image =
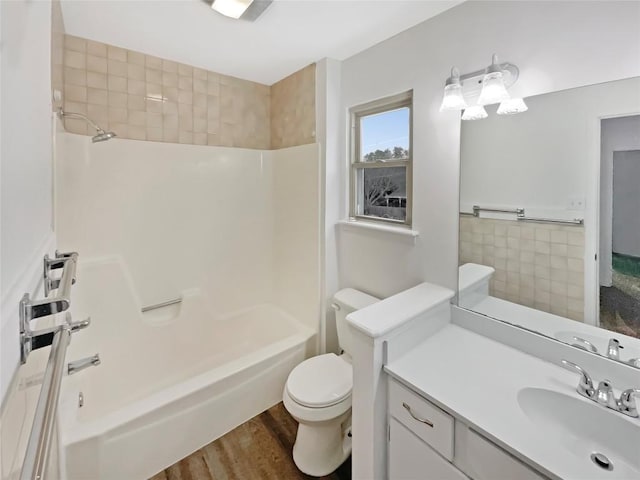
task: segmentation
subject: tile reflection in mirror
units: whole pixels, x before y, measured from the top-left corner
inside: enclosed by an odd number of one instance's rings
[[[613,346],[622,346],[616,352],[620,361],[633,365],[640,356],[640,217],[631,214],[640,208],[640,77],[540,95],[527,98],[528,111],[516,116],[494,116],[496,106],[489,106],[489,117],[481,122],[461,122],[461,177],[459,262],[460,266],[459,305],[605,356],[615,357]],[[514,214],[479,210],[475,207],[511,210]],[[531,217],[544,220],[535,222],[525,221]],[[521,207],[524,213],[514,213]]]

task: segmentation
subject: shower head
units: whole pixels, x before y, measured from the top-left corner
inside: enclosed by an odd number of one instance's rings
[[[73,118],[78,118],[83,120],[96,130],[97,134],[91,138],[93,143],[105,141],[117,136],[114,132],[111,131],[107,132],[83,114],[72,112],[65,112],[61,107],[58,111],[58,115],[62,118],[66,117]]]
[[[92,137],[92,142],[95,143],[105,141],[117,136],[114,132],[110,131],[111,132],[106,132],[102,130],[100,130],[96,135]]]

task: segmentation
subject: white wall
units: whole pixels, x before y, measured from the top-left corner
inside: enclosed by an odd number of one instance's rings
[[[341,116],[341,62],[326,58],[316,63],[316,136],[321,148],[321,193],[323,209],[322,236],[322,268],[324,280],[322,291],[322,310],[321,347],[322,351],[338,353],[339,349],[335,321],[335,311],[331,307],[333,294],[338,290],[339,280],[337,253],[337,223],[343,216],[343,205],[344,199],[341,194],[345,186],[345,180],[342,165],[342,132],[334,127],[339,124]]]
[[[614,152],[613,222],[613,252],[640,257],[640,150]]]
[[[52,240],[51,161],[52,130],[50,93],[51,83],[51,3],[44,2],[0,2],[1,41],[0,64],[1,104],[0,127],[0,292],[1,298],[0,341],[0,398],[4,398],[9,383],[19,361],[17,303],[25,291],[35,292],[38,276],[34,276],[32,270],[34,261],[41,259]]]
[[[32,353],[26,365],[19,369],[18,302],[24,293],[28,292],[35,297],[42,297],[42,256],[55,248],[55,240],[51,226],[52,210],[51,151],[52,131],[50,91],[51,87],[51,3],[47,1],[33,2],[0,2],[0,268],[0,404],[0,479],[16,478],[21,468],[40,386],[32,377],[42,372],[49,353],[42,350]]]
[[[461,137],[460,211],[471,212],[474,204],[489,207],[524,207],[528,216],[565,219],[584,218],[584,207],[570,207],[570,199],[586,200],[589,182],[594,182],[591,169],[585,168],[585,161],[589,156],[591,124],[600,117],[614,111],[625,112],[634,105],[640,108],[640,77],[535,96],[526,99],[529,109],[526,113],[510,116],[495,115],[496,105],[488,107],[489,117],[483,120],[462,122]]]
[[[514,96],[527,96],[640,75],[640,2],[476,2],[465,3],[350,58],[342,63],[342,112],[338,119],[343,137],[343,157],[336,160],[346,176],[348,167],[346,118],[349,107],[410,89],[414,90],[414,228],[421,233],[415,245],[403,237],[385,233],[341,231],[339,237],[340,287],[351,286],[378,296],[388,296],[425,280],[455,289],[457,279],[458,200],[460,119],[458,112],[440,113],[439,109],[445,80],[454,64],[464,73],[486,67],[493,53],[520,66],[520,79],[512,90]],[[347,191],[345,187],[341,193],[346,206]],[[343,206],[342,214],[345,218],[348,210]]]
[[[601,123],[600,179],[600,200],[599,204],[600,216],[599,275],[599,284],[605,286],[612,286],[612,257],[613,193],[613,160],[615,151],[620,151],[640,149],[640,115],[604,119]],[[629,110],[629,113],[640,113],[639,110]]]

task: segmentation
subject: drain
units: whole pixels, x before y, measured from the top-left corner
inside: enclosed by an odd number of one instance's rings
[[[613,471],[613,464],[604,454],[595,452],[597,453],[592,453],[590,457],[593,462],[599,467],[605,470],[609,471]]]

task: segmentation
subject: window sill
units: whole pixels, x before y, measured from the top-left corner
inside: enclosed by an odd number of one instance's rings
[[[415,242],[415,239],[419,236],[419,232],[410,228],[376,223],[359,220],[347,220],[339,220],[338,224],[345,228],[352,229],[358,231],[380,232],[381,233],[395,235],[409,239]]]

